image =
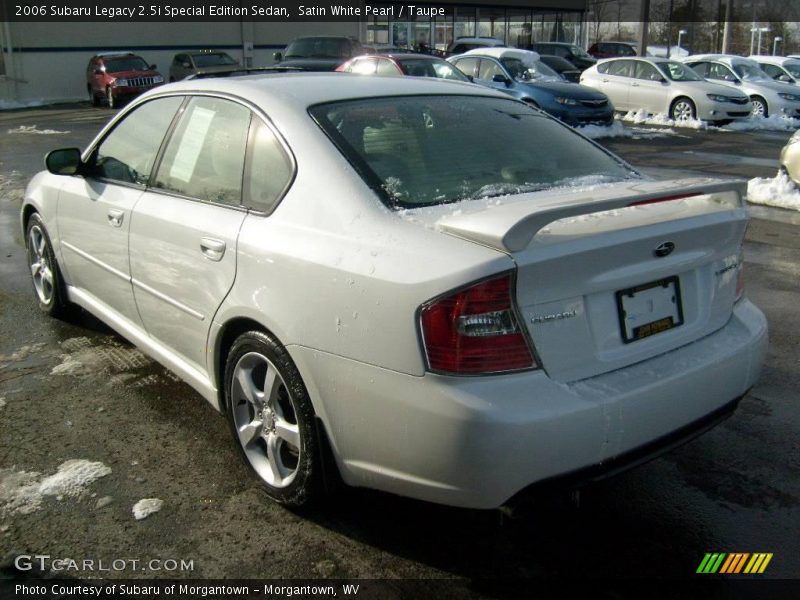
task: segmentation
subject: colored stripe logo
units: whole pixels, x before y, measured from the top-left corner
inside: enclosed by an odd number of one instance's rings
[[[773,553],[706,553],[696,571],[699,574],[761,574],[765,571],[773,556]]]

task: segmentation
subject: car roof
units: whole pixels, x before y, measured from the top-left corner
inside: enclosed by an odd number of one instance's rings
[[[459,43],[478,43],[497,46],[504,46],[504,42],[496,38],[490,37],[460,37],[455,39],[452,45],[455,45]]]
[[[443,58],[427,54],[404,52],[381,52],[370,54],[363,54],[353,58],[352,61],[359,60],[377,58],[388,58],[394,60],[403,60],[410,59],[436,61],[446,62]]]
[[[782,65],[787,62],[800,62],[797,57],[786,57],[767,55],[752,55],[748,58],[757,62],[763,62],[769,64]]]
[[[539,53],[531,51],[514,48],[497,47],[495,48],[479,48],[468,51],[458,56],[489,56],[497,59],[508,58],[516,58],[525,63],[532,63],[538,61],[540,57]]]
[[[704,60],[702,61],[716,61],[729,64],[733,64],[738,62],[749,63],[754,63],[751,59],[736,55],[718,54],[699,54],[682,57],[682,60],[688,62]]]
[[[262,107],[269,107],[270,116],[277,120],[282,115],[296,115],[299,107],[304,110],[317,104],[374,97],[426,95],[464,95],[509,98],[506,94],[469,83],[429,78],[405,77],[364,77],[358,74],[318,72],[299,72],[295,73],[277,72],[232,78],[211,78],[181,81],[156,88],[144,96],[149,97],[172,93],[215,93],[236,96]]]
[[[127,56],[129,55],[134,56],[138,56],[132,51],[108,51],[106,52],[100,52],[95,54],[92,58],[110,58],[114,57]]]

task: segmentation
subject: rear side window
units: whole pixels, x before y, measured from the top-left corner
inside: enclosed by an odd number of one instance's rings
[[[700,62],[702,63],[697,63],[687,65],[693,69],[696,73],[702,77],[708,77],[709,71],[709,63]]]
[[[408,208],[543,190],[555,187],[623,180],[636,174],[612,156],[579,136],[573,130],[517,101],[476,96],[413,96],[364,99],[320,105],[311,108],[311,114],[363,178],[391,208]],[[480,127],[464,126],[480,122]]]
[[[392,61],[385,59],[379,59],[377,65],[377,69],[376,74],[382,76],[401,76],[402,74]]]
[[[155,162],[156,156],[167,130],[184,98],[180,96],[153,100],[138,107],[128,114],[100,143],[94,155],[92,170],[93,176],[125,183],[144,185],[148,182]]]
[[[253,119],[251,129],[251,142],[245,179],[245,206],[263,212],[271,212],[274,208],[292,179],[293,173],[292,162],[276,136],[271,129],[258,119]]]
[[[248,109],[232,101],[207,97],[196,97],[190,101],[167,147],[156,176],[156,187],[183,195],[208,201],[237,206],[242,203],[242,183],[245,152],[251,115]]]

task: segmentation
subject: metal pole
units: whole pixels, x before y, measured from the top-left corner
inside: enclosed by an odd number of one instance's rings
[[[640,20],[641,26],[639,44],[639,50],[640,56],[646,56],[647,52],[649,24],[649,18],[650,0],[642,0],[640,16]]]
[[[731,27],[731,16],[732,6],[733,0],[726,0],[726,4],[725,13],[723,33],[722,46],[721,50],[723,54],[727,54],[730,37]]]

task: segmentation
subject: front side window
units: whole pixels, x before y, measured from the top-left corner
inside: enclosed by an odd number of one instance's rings
[[[731,70],[727,67],[723,65],[716,63],[712,63],[709,68],[709,73],[708,78],[713,79],[727,81],[736,81],[737,79]]]
[[[366,182],[391,208],[408,208],[543,190],[555,187],[617,181],[636,175],[616,158],[588,142],[569,128],[518,101],[476,96],[413,96],[363,99],[319,105],[310,109],[311,114]],[[480,122],[480,127],[464,126]]]
[[[659,65],[661,69],[667,76],[670,80],[677,81],[702,81],[702,77],[697,74],[697,72],[683,64],[675,61],[668,61]]]
[[[380,59],[378,61],[376,73],[381,76],[401,76],[402,74],[392,61],[387,59]]]
[[[624,77],[633,77],[633,68],[634,64],[633,61],[627,60],[618,60],[610,63],[606,72],[609,75]]]
[[[167,146],[156,176],[155,187],[190,197],[213,202],[237,206],[242,203],[242,184],[246,145],[251,115],[248,109],[231,101],[209,97],[196,97],[191,100]]]
[[[478,79],[492,81],[495,75],[500,75],[507,77],[500,65],[489,59],[482,59],[480,65]]]
[[[475,58],[465,58],[455,61],[455,64],[458,69],[468,76],[475,76],[478,63],[479,63],[479,59]]]
[[[646,62],[636,61],[635,76],[636,79],[651,81],[660,81],[663,77],[654,66]]]
[[[149,180],[158,150],[169,126],[183,100],[182,96],[152,100],[138,107],[127,115],[102,141],[97,148],[90,163],[90,175],[97,177],[132,184],[145,185]]]

